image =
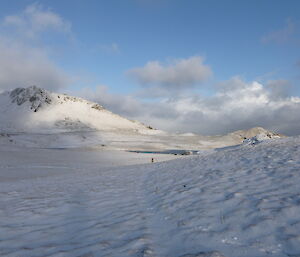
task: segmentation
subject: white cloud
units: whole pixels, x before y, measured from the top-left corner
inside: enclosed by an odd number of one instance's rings
[[[110,93],[107,86],[99,86],[94,90],[89,88],[85,88],[79,91],[73,93],[80,96],[93,101],[97,102],[103,106],[107,109],[113,112],[128,118],[144,122],[146,124],[160,124],[163,122],[171,121],[176,118],[177,118],[178,114],[174,108],[167,103],[163,102],[144,102],[139,99],[129,95],[123,95]],[[157,128],[161,128],[158,125]]]
[[[154,127],[170,131],[191,132],[208,135],[223,134],[240,129],[245,129],[257,126],[261,126],[271,130],[289,135],[296,135],[300,134],[300,98],[287,96],[286,92],[281,90],[277,90],[276,85],[284,86],[286,82],[281,80],[268,82],[266,86],[256,82],[247,83],[235,76],[233,79],[220,83],[218,91],[212,97],[201,97],[200,95],[180,96],[170,98],[159,101],[145,102],[130,96],[123,96],[111,94],[105,88],[89,94],[91,99],[105,105],[108,109],[132,119],[136,119],[141,121]]]
[[[42,5],[36,3],[31,5],[30,5],[23,10],[20,14],[7,16],[4,19],[2,25],[11,29],[15,30],[17,33],[27,37],[32,38],[36,37],[40,33],[44,32],[48,30],[54,30],[60,32],[67,33],[71,33],[71,23],[67,21],[57,14],[52,11],[48,9],[44,9]]]
[[[272,89],[264,86],[256,82],[246,83],[241,80],[235,79],[226,82],[227,90],[221,90],[211,97],[207,98],[195,97],[193,98],[177,99],[171,103],[177,111],[182,110],[182,114],[177,118],[178,129],[182,131],[189,130],[206,134],[223,134],[234,130],[260,126],[283,133],[292,134],[300,134],[300,117],[296,114],[300,112],[300,98],[296,97],[290,97],[283,95],[279,98],[278,91]],[[232,84],[240,84],[240,87],[235,86],[231,87]],[[272,83],[276,83],[274,80]]]
[[[270,90],[271,93],[273,98],[278,98],[283,99],[287,97],[288,97],[289,94],[291,89],[291,86],[288,80],[278,79],[280,80],[269,80],[266,84],[266,88]]]
[[[147,86],[158,87],[170,90],[170,89],[177,90],[189,88],[208,79],[212,74],[211,68],[203,63],[203,58],[199,56],[195,56],[185,59],[176,59],[167,65],[163,65],[158,61],[151,61],[147,63],[144,67],[134,68],[128,71],[129,75],[142,85]]]
[[[280,44],[286,43],[287,42],[291,39],[293,35],[296,31],[296,25],[291,19],[287,19],[286,22],[285,26],[282,28],[271,32],[262,37],[261,40],[263,43],[267,43],[274,42]]]
[[[103,85],[97,86],[95,90],[89,89],[91,88],[86,88],[82,89],[76,93],[92,101],[99,102],[103,106],[108,109],[116,113],[130,117],[133,117],[138,115],[142,115],[144,110],[139,101],[133,97],[124,95],[116,94],[109,93],[108,87]]]
[[[40,42],[39,37],[45,32],[52,36],[53,30],[65,33],[71,33],[71,25],[57,14],[49,10],[44,10],[40,4],[34,4],[27,7],[18,15],[14,15],[6,16],[1,23],[0,30],[3,32],[0,38],[0,90],[5,90],[12,89],[16,87],[24,87],[32,85],[40,86],[48,89],[55,90],[67,86],[70,82],[70,77],[52,62],[47,50],[52,48],[49,45],[37,46],[36,42]]]
[[[0,40],[0,89],[9,90],[18,87],[24,87],[32,85],[37,85],[52,90],[56,90],[69,84],[69,77],[51,62],[44,51],[19,44],[14,44],[10,43],[9,45]]]

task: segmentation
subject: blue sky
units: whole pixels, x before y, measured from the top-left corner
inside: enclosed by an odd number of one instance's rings
[[[44,87],[83,95],[103,103],[105,94],[116,102],[128,101],[129,110],[106,102],[109,108],[131,118],[141,118],[131,110],[133,101],[138,106],[151,102],[164,106],[168,103],[167,109],[176,104],[175,114],[179,108],[187,110],[177,116],[178,131],[185,131],[189,128],[181,125],[187,121],[181,117],[199,110],[203,115],[209,101],[216,101],[219,94],[230,93],[234,90],[256,82],[260,83],[271,101],[275,102],[274,94],[286,97],[298,97],[300,93],[299,85],[300,75],[300,2],[295,0],[286,1],[264,0],[250,1],[226,0],[222,1],[212,0],[208,1],[158,0],[112,0],[108,1],[56,0],[35,1],[23,0],[4,0],[0,2],[1,40],[20,43],[23,50],[28,52],[33,51],[36,56],[36,63],[31,61],[32,68],[44,62],[51,72],[46,69],[35,73],[42,74],[37,78],[32,75],[26,75],[24,85],[32,81],[40,84],[45,81]],[[227,132],[240,126],[265,125],[252,118],[253,122],[239,122],[234,126],[227,126],[222,130],[212,130],[216,133]],[[149,114],[146,118],[156,125],[171,129],[165,125],[169,121],[161,120],[157,121],[158,115]],[[270,122],[269,128],[295,134],[299,126],[291,130],[279,128],[275,123]],[[210,129],[195,126],[192,131],[202,133],[209,133]],[[21,53],[15,58],[25,62],[28,58]],[[48,83],[50,76],[53,82],[58,81],[59,86],[52,86]],[[20,50],[13,49],[9,46],[13,53]],[[187,101],[183,108],[180,104]],[[33,23],[44,23],[42,26]],[[59,79],[54,78],[59,73]],[[2,86],[5,90],[10,87]],[[16,83],[12,81],[6,85]],[[231,86],[240,83],[240,86]]]

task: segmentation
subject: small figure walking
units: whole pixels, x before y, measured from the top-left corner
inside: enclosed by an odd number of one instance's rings
[[[151,158],[151,162],[153,163],[154,162],[154,158]]]

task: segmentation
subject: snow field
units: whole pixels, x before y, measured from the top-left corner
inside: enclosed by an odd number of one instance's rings
[[[16,150],[15,159],[9,154],[0,154],[1,172],[0,187],[0,256],[117,256],[208,257],[225,256],[229,257],[256,256],[300,256],[300,148],[300,137],[262,142],[255,145],[245,145],[178,159],[172,161],[150,164],[147,158],[136,161],[131,158],[141,158],[139,154],[122,155],[115,152],[101,153],[98,157],[91,151],[56,150],[41,150],[37,159],[35,149],[26,149],[27,153],[22,153],[22,149]],[[17,173],[30,173],[21,177],[5,175],[12,169]],[[148,164],[119,166],[125,163],[130,164],[144,162]],[[38,165],[52,167],[45,171],[46,167],[38,167]],[[67,164],[68,171],[63,167],[63,163]],[[23,162],[21,155],[28,161]],[[46,176],[37,176],[40,172]],[[23,163],[23,168],[16,166]],[[109,163],[115,159],[115,164]]]
[[[299,180],[300,176],[299,145],[299,137],[296,142],[287,140],[272,142],[265,142],[255,146],[244,146],[211,154],[203,157],[194,157],[188,160],[181,161],[177,160],[172,162],[174,168],[170,169],[167,163],[161,164],[159,169],[151,173],[149,181],[157,187],[152,192],[153,197],[151,203],[153,210],[161,210],[155,214],[162,224],[167,224],[163,234],[165,244],[160,248],[165,249],[160,256],[179,256],[189,253],[195,253],[203,251],[217,251],[227,256],[300,256],[300,193]]]

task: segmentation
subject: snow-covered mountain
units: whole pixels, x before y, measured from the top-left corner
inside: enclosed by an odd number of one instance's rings
[[[2,131],[15,132],[31,132],[60,131],[58,132],[66,131],[99,130],[105,131],[122,130],[129,130],[141,133],[146,133],[151,129],[139,122],[126,119],[107,110],[98,104],[83,99],[62,94],[52,93],[44,89],[33,86],[26,88],[17,88],[9,92],[6,92],[0,95],[0,107],[2,111],[0,115],[1,123],[0,128]]]
[[[262,139],[277,138],[281,136],[259,127],[253,128],[249,130],[241,130],[222,136],[203,136],[189,133],[183,134],[173,134],[154,129],[139,122],[130,120],[115,114],[107,110],[99,104],[77,97],[69,96],[65,94],[57,94],[35,86],[25,88],[19,88],[0,94],[0,133],[12,137],[8,140],[17,144],[36,146],[52,147],[107,146],[119,149],[129,149],[133,150],[138,149],[154,150],[171,149],[184,149],[195,150],[222,147],[240,144],[245,140],[256,136],[258,141]]]

